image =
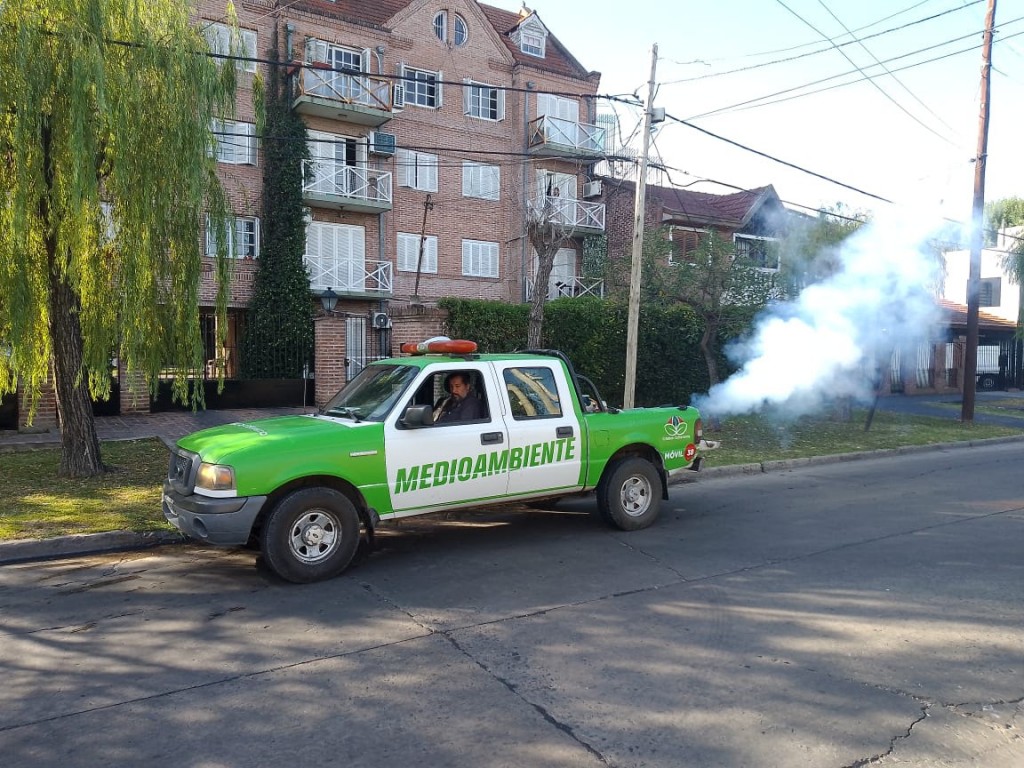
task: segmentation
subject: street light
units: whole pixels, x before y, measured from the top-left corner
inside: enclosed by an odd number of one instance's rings
[[[323,308],[326,314],[331,314],[334,310],[338,300],[338,296],[330,286],[320,295],[320,300]]]

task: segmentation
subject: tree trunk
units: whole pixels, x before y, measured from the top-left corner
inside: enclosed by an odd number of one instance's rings
[[[544,306],[547,300],[548,284],[559,242],[553,230],[554,225],[546,222],[530,226],[530,238],[536,252],[538,260],[528,316],[528,348],[540,348],[542,344],[542,337]]]
[[[719,378],[715,356],[714,342],[717,331],[717,327],[711,323],[707,323],[699,343],[699,347],[704,357],[709,377],[709,388],[719,382]]]
[[[46,125],[43,130],[44,168],[46,190],[40,204],[40,215],[46,233],[45,246],[48,263],[49,301],[49,334],[52,347],[54,379],[59,423],[61,431],[61,455],[59,475],[71,477],[86,477],[104,473],[106,469],[102,462],[86,374],[83,369],[84,345],[78,313],[79,307],[74,291],[68,281],[66,260],[59,259],[56,228],[51,222],[50,196],[54,193],[52,156],[50,152],[50,129]]]

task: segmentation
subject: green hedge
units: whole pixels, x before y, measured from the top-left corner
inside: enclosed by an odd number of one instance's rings
[[[625,378],[625,356],[628,310],[625,304],[615,301],[584,297],[551,301],[545,305],[543,346],[562,350],[571,358],[578,372],[592,378],[609,404],[622,404]],[[647,305],[641,308],[637,368],[636,405],[688,404],[692,394],[706,391],[708,386],[707,370],[698,345],[702,330],[701,321],[688,306],[680,305],[665,308]],[[528,305],[478,300],[446,299],[439,303],[448,313],[446,333],[453,338],[466,338],[477,341],[481,352],[509,352],[526,346]]]

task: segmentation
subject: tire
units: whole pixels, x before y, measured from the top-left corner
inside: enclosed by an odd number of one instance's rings
[[[287,496],[274,508],[262,529],[260,547],[266,565],[282,579],[296,583],[307,583],[327,579],[338,575],[349,565],[355,554],[360,540],[360,520],[354,505],[344,494],[326,487],[313,487],[296,491]]]
[[[997,376],[993,374],[982,374],[978,379],[978,388],[984,390],[994,390],[997,386]]]
[[[608,466],[597,488],[597,504],[600,515],[613,526],[625,531],[639,530],[650,526],[659,514],[661,502],[661,479],[656,469],[649,461],[638,458],[626,458]]]

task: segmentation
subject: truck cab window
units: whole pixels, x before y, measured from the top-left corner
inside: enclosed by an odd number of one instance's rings
[[[551,418],[561,417],[562,413],[557,387],[553,371],[545,367],[514,367],[505,369],[504,376],[510,411],[514,419]]]

